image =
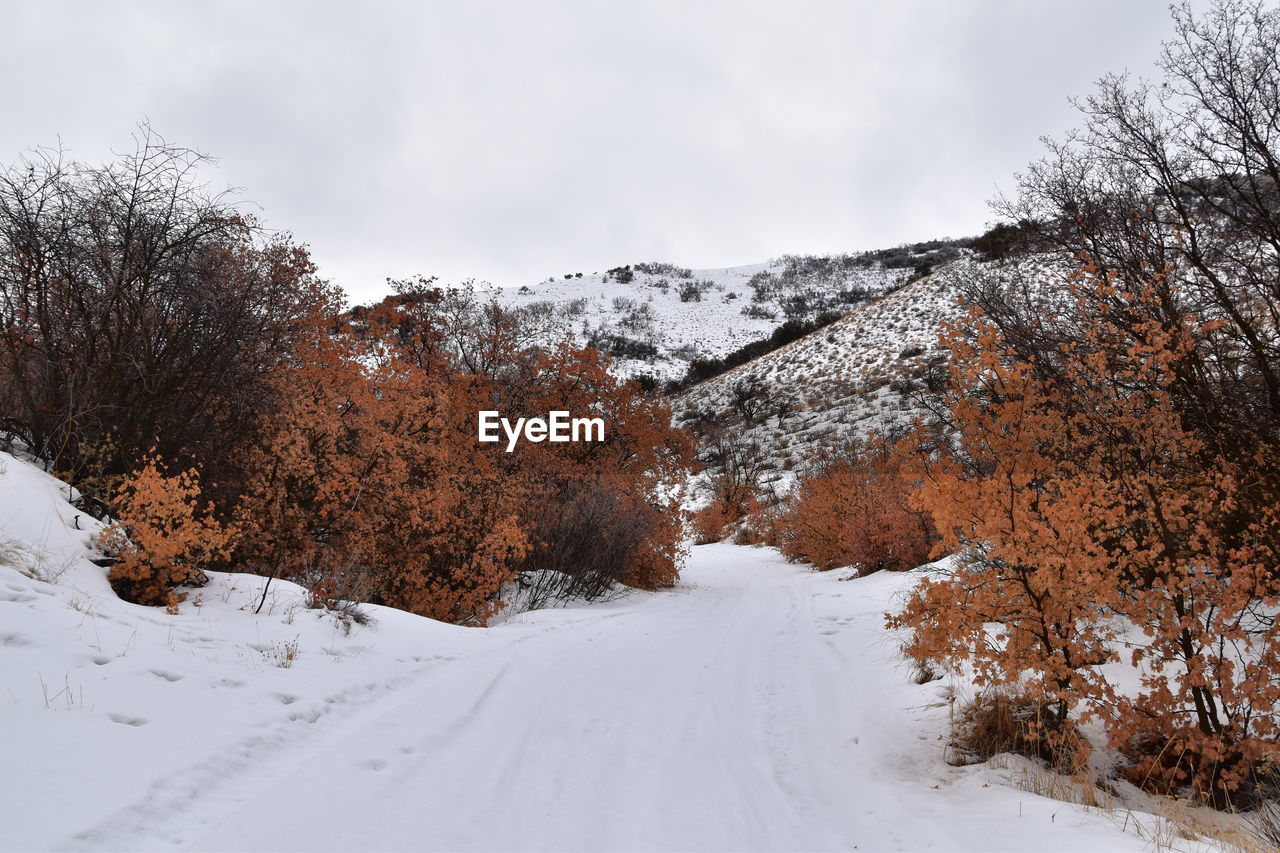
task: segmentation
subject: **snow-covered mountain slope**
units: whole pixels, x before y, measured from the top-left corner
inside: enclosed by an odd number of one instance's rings
[[[619,375],[649,374],[661,379],[681,378],[693,358],[720,357],[751,342],[765,338],[787,319],[811,320],[826,311],[845,313],[905,283],[918,270],[964,252],[949,243],[931,243],[878,252],[824,257],[788,256],[765,263],[737,267],[691,270],[664,263],[638,264],[590,274],[573,274],[528,286],[495,291],[501,303],[548,319],[551,339],[566,333],[612,354]]]
[[[896,390],[895,381],[917,376],[931,359],[939,357],[937,338],[942,322],[960,317],[955,280],[946,268],[887,295],[790,344],[688,389],[673,402],[677,422],[697,426],[699,421],[723,426],[747,441],[756,443],[775,468],[775,475],[782,480],[812,452],[845,439],[907,423],[916,413],[910,402]]]
[[[1025,258],[1016,266],[985,263],[972,259],[961,259],[849,312],[844,317],[789,344],[685,390],[672,402],[676,420],[701,432],[723,430],[757,447],[772,470],[769,478],[778,489],[785,489],[793,474],[816,451],[858,437],[907,425],[919,412],[908,385],[919,386],[926,371],[943,372],[948,356],[937,340],[944,324],[964,317],[961,294],[981,279],[986,287],[1014,288],[1039,304],[1066,297],[1064,269],[1047,258]]]
[[[914,684],[882,617],[915,576],[882,574],[843,582],[841,573],[816,574],[783,562],[773,550],[721,545],[695,548],[680,586],[664,593],[635,593],[607,604],[525,613],[489,629],[466,629],[371,606],[372,623],[349,625],[306,607],[302,589],[278,582],[258,615],[262,578],[216,573],[173,614],[123,603],[111,594],[102,569],[90,562],[94,524],[65,502],[65,486],[25,464],[0,453],[0,732],[0,801],[5,805],[0,850],[635,850],[1080,850],[1144,850],[1151,835],[1175,837],[1160,818],[1068,805],[1024,790],[1035,772],[1023,763],[952,768],[943,759],[951,699],[964,683]]]

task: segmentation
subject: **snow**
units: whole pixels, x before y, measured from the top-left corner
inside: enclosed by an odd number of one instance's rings
[[[547,343],[556,343],[566,331],[582,344],[592,331],[603,331],[654,344],[658,354],[650,360],[616,358],[612,370],[622,376],[649,374],[664,379],[679,379],[686,373],[691,357],[720,357],[749,343],[768,337],[787,318],[775,298],[755,306],[773,317],[745,315],[744,310],[753,305],[750,281],[757,273],[782,271],[786,263],[778,261],[733,267],[685,270],[688,275],[634,271],[632,281],[623,283],[603,271],[566,279],[554,279],[523,287],[499,289],[493,295],[510,308],[524,308],[544,302],[554,305],[557,319]],[[848,286],[859,286],[874,294],[903,283],[905,271],[873,267],[846,271],[838,280],[817,280],[802,277],[796,287],[828,295]],[[705,288],[699,301],[681,301],[679,287],[689,282],[702,282]]]
[[[103,570],[91,563],[93,523],[64,501],[65,486],[17,459],[0,453],[0,693],[1,850],[154,850],[1144,850],[1148,843],[1123,827],[1127,816],[1051,800],[1018,788],[1008,767],[949,767],[942,758],[954,684],[914,684],[882,617],[917,576],[885,573],[854,580],[785,563],[775,551],[722,544],[696,547],[676,589],[517,615],[487,629],[465,629],[383,608],[367,607],[375,623],[345,627],[331,615],[305,608],[302,589],[278,582],[257,615],[262,578],[218,573],[173,614],[123,603],[111,594]]]

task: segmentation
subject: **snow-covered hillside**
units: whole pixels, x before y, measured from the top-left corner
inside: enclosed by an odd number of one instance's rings
[[[962,318],[961,293],[978,278],[1020,291],[1039,303],[1066,298],[1065,270],[1047,258],[1027,258],[1016,266],[1001,266],[970,259],[959,260],[849,312],[839,320],[774,351],[685,390],[673,402],[676,421],[698,429],[720,427],[758,447],[772,469],[771,480],[783,490],[812,453],[850,438],[907,425],[919,412],[904,382],[918,385],[931,364],[935,371],[945,367],[946,354],[937,341],[944,324]]]
[[[278,583],[257,615],[263,579],[217,572],[173,614],[120,602],[91,558],[94,523],[65,502],[66,487],[25,463],[0,453],[0,730],[1,850],[636,850],[1080,850],[1145,850],[1154,835],[1172,839],[1168,825],[1156,817],[1072,805],[1038,796],[1043,773],[1018,760],[957,769],[943,760],[950,704],[964,683],[914,683],[882,616],[915,575],[882,574],[850,581],[785,563],[771,550],[722,545],[695,548],[681,585],[662,594],[634,593],[608,604],[525,613],[489,629],[466,629],[371,606],[368,624],[345,624],[306,606],[302,589]]]
[[[946,268],[887,295],[790,344],[688,389],[673,402],[677,423],[696,424],[699,419],[727,424],[738,436],[757,444],[775,468],[774,477],[781,481],[813,451],[853,436],[906,423],[916,413],[909,401],[895,389],[895,381],[918,375],[930,359],[938,357],[937,338],[942,322],[960,316],[954,279]]]
[[[533,285],[496,291],[498,298],[505,305],[539,313],[553,319],[551,338],[568,333],[615,356],[615,370],[622,376],[649,374],[661,379],[680,379],[693,358],[719,357],[768,335],[789,317],[809,319],[826,310],[848,311],[905,282],[911,269],[887,266],[864,256],[843,256],[835,258],[784,258],[766,263],[726,268],[691,270],[668,264],[639,264],[613,270],[552,279]]]

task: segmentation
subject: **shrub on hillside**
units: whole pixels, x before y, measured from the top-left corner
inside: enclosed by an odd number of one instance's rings
[[[649,341],[630,338],[624,335],[610,332],[601,329],[593,332],[586,341],[588,346],[613,357],[640,360],[653,360],[658,354],[658,349],[656,345]]]
[[[677,278],[691,278],[693,274],[691,270],[670,263],[656,262],[636,263],[633,270],[654,276],[667,275]]]
[[[193,468],[170,476],[155,456],[148,456],[141,468],[126,477],[118,488],[115,501],[117,520],[99,533],[99,545],[116,559],[108,574],[112,587],[121,598],[138,604],[174,606],[178,600],[173,590],[181,584],[198,585],[206,580],[202,570],[229,553],[234,532],[214,519],[212,504],[198,505],[201,493],[198,473]]]
[[[1021,225],[1006,223],[997,223],[973,241],[973,247],[984,260],[998,261],[1008,259],[1029,248],[1031,227],[1029,223]]]
[[[629,265],[607,269],[604,279],[607,283],[611,277],[619,283],[626,284],[632,282],[634,278],[634,270]]]
[[[853,565],[861,575],[884,569],[907,570],[926,561],[937,539],[930,517],[913,506],[915,484],[904,473],[901,452],[890,444],[873,438],[869,441],[851,444],[822,458],[814,468],[802,476],[792,497],[785,505],[776,523],[781,532],[781,550],[789,559],[807,561],[820,570]]]
[[[699,458],[704,468],[697,481],[697,490],[707,498],[707,503],[692,515],[691,532],[698,545],[718,541],[733,533],[740,522],[758,508],[767,496],[764,479],[770,466],[758,443],[718,430],[707,437]]]

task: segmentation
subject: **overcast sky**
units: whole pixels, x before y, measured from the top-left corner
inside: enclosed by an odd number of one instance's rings
[[[307,241],[324,273],[359,300],[382,295],[385,278],[420,274],[516,285],[650,259],[703,268],[754,263],[785,253],[842,252],[980,232],[992,216],[986,202],[1040,151],[1039,135],[1060,133],[1077,123],[1067,101],[1109,70],[1151,75],[1160,40],[1172,32],[1165,3],[1152,0],[850,0],[846,2],[518,2],[0,2],[3,29],[0,152],[7,163],[31,145],[62,143],[76,159],[98,160],[131,146],[130,135],[144,117],[169,140],[217,156],[216,183],[241,186],[271,224]]]

